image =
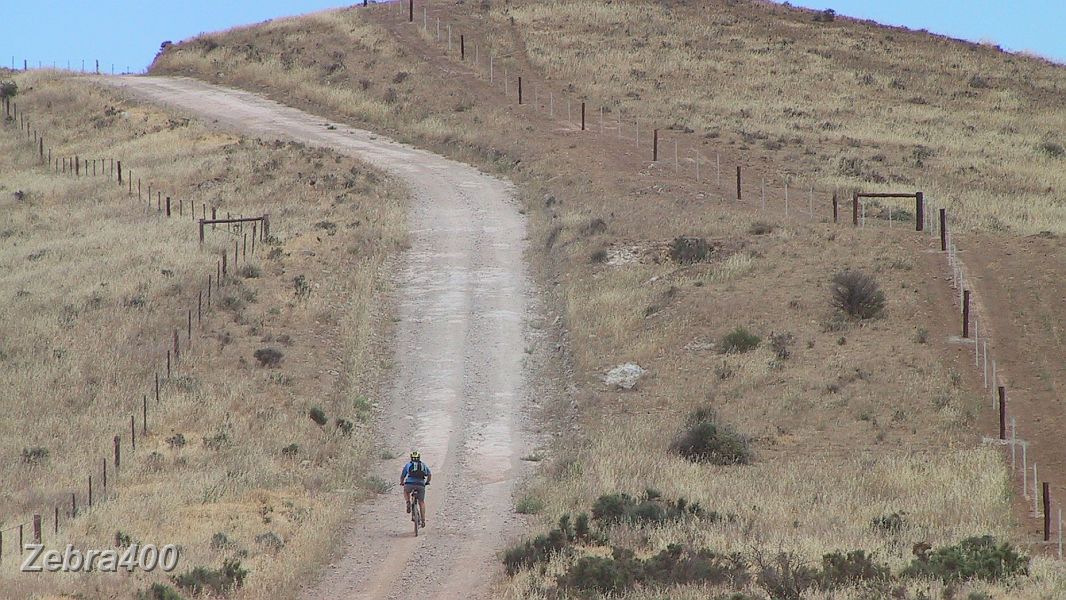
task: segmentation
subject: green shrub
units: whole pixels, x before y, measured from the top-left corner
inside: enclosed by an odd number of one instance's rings
[[[753,457],[748,438],[737,432],[731,427],[725,424],[718,423],[712,410],[706,409],[699,409],[691,415],[672,446],[673,450],[685,458],[694,462],[722,465],[748,464]]]
[[[275,348],[266,347],[268,348],[260,348],[253,353],[253,357],[257,360],[262,367],[275,367],[280,363],[284,356],[283,352]]]
[[[516,512],[520,514],[536,514],[543,510],[545,504],[540,499],[530,495],[527,495],[520,499],[516,504]]]
[[[693,264],[707,260],[710,255],[712,248],[704,238],[684,236],[679,236],[672,241],[668,253],[671,259],[680,264]]]
[[[1008,542],[999,543],[990,535],[968,538],[955,545],[941,547],[930,553],[926,548],[916,548],[916,556],[900,575],[907,577],[936,578],[948,583],[976,579],[993,582],[1009,580],[1019,576],[1027,576],[1029,572],[1029,557],[1018,553]]]
[[[874,279],[861,271],[847,270],[836,274],[832,280],[831,304],[837,309],[851,317],[862,320],[876,318],[882,314],[885,306],[885,296]]]
[[[203,567],[197,567],[188,572],[173,578],[175,584],[184,591],[197,595],[206,592],[217,595],[225,595],[241,586],[249,571],[242,568],[239,559],[226,559],[221,569],[210,569]]]
[[[21,460],[24,464],[37,465],[47,460],[50,453],[48,449],[43,447],[27,447],[22,449],[21,456]]]
[[[547,561],[556,554],[568,549],[570,541],[560,529],[554,529],[545,535],[538,535],[533,539],[522,542],[506,550],[503,558],[503,562],[509,575],[514,575],[523,568]]]
[[[705,516],[702,509],[698,503],[689,504],[684,498],[671,502],[665,502],[656,497],[645,496],[639,500],[625,493],[601,495],[594,504],[591,511],[593,520],[608,525],[624,523],[635,525],[656,524],[679,520],[687,516]],[[719,520],[718,513],[710,513],[709,518]]]
[[[895,512],[890,514],[879,516],[872,520],[871,527],[876,531],[887,534],[897,534],[901,533],[905,525],[904,516],[905,513],[899,512]]]
[[[299,275],[293,279],[294,292],[297,300],[305,300],[309,297],[311,290],[310,284],[304,275]]]
[[[342,418],[337,418],[335,421],[335,425],[338,432],[342,435],[346,437],[350,437],[353,431],[354,427],[353,423],[349,420]]]
[[[640,561],[634,561],[631,556],[622,560],[591,556],[581,558],[573,565],[567,571],[558,581],[560,588],[583,591],[594,591],[602,594],[606,594],[623,591],[631,587],[636,580],[640,569]]]
[[[244,264],[238,271],[239,275],[244,278],[259,278],[261,275],[261,269],[257,266],[250,264]]]
[[[792,333],[771,333],[769,337],[770,346],[776,357],[782,360],[787,360],[791,355],[791,351],[790,346],[794,343],[795,339]]]
[[[115,546],[120,547],[126,547],[130,546],[133,542],[132,536],[129,534],[120,530],[117,530],[115,536]]]
[[[837,588],[864,582],[884,582],[889,580],[891,576],[889,568],[885,565],[875,562],[872,556],[866,554],[865,550],[855,550],[844,554],[837,552],[824,555],[822,561],[821,583],[824,588]]]
[[[770,597],[776,600],[801,600],[807,590],[818,584],[819,576],[818,570],[803,564],[793,555],[781,552],[771,560],[767,560],[759,555],[755,555],[754,562],[756,568],[755,581]]]
[[[313,406],[309,411],[309,416],[317,425],[324,426],[328,422],[328,418],[325,413],[323,409],[317,406]]]
[[[774,225],[760,221],[756,221],[751,224],[749,228],[748,233],[752,235],[764,235],[772,233],[775,229]]]
[[[162,583],[156,582],[151,585],[148,589],[138,592],[137,597],[138,600],[184,600],[184,597],[170,586]]]
[[[18,94],[18,86],[16,82],[12,81],[0,81],[0,100],[6,99],[14,97]]]
[[[217,550],[221,550],[230,547],[232,543],[224,532],[217,532],[211,537],[210,548]]]
[[[726,354],[745,353],[757,349],[762,340],[756,335],[750,332],[742,326],[738,326],[736,329],[722,337],[719,343],[719,351]]]
[[[285,456],[291,457],[295,457],[299,451],[299,447],[297,443],[291,443],[281,449],[281,453]]]
[[[1066,155],[1066,149],[1060,143],[1047,141],[1049,142],[1044,142],[1038,146],[1039,149],[1042,153],[1051,158],[1060,158]]]

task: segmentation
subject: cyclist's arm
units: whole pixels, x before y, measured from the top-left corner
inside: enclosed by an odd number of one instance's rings
[[[405,465],[402,471],[400,480],[400,484],[403,485],[405,482],[409,471],[410,463],[406,464],[408,465]]]
[[[432,476],[431,472],[428,466],[425,466],[426,478],[426,485],[429,485],[431,480]]]

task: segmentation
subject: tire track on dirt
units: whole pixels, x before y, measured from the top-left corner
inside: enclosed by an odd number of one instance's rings
[[[176,108],[225,128],[268,139],[285,139],[325,147],[360,158],[401,178],[413,192],[409,221],[410,246],[397,279],[397,318],[392,379],[381,428],[388,445],[402,452],[416,445],[435,472],[428,496],[428,530],[417,539],[412,536],[398,489],[361,506],[343,547],[343,557],[327,568],[319,582],[305,590],[305,598],[484,598],[498,566],[494,553],[517,525],[511,509],[513,484],[520,470],[519,458],[527,448],[523,405],[530,395],[524,364],[531,287],[523,260],[526,232],[510,183],[481,173],[474,168],[367,132],[335,123],[329,130],[326,120],[243,91],[227,89],[184,78],[137,77],[100,79],[137,97]],[[402,462],[399,458],[380,468],[384,481],[396,481]]]

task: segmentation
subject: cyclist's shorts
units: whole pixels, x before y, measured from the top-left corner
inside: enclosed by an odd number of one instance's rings
[[[423,484],[404,484],[404,490],[410,493],[417,499],[424,500],[426,496],[426,486]]]

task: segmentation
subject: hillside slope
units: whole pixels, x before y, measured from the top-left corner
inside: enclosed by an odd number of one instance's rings
[[[766,578],[779,552],[813,565],[830,551],[871,550],[896,573],[912,562],[911,545],[941,546],[986,533],[1018,543],[1038,555],[1017,587],[976,582],[962,587],[1003,597],[1049,597],[1062,592],[1061,567],[1039,556],[1015,471],[979,437],[995,431],[980,370],[974,369],[972,347],[958,342],[958,317],[939,245],[897,226],[914,208],[899,201],[868,205],[871,226],[858,229],[830,223],[829,197],[833,190],[923,190],[950,214],[955,241],[998,260],[993,272],[983,258],[970,262],[984,322],[1008,368],[998,373],[1023,399],[1018,424],[1059,497],[1064,448],[1026,417],[1053,407],[1055,373],[1035,368],[1024,352],[1000,343],[1020,328],[1053,357],[1064,350],[1051,326],[1062,300],[1013,295],[998,312],[994,272],[1024,290],[1036,264],[1061,265],[1061,143],[1064,70],[1042,61],[925,35],[847,21],[815,22],[811,13],[758,3],[602,3],[574,1],[463,5],[423,2],[413,25],[397,5],[331,12],[204,36],[169,48],[155,62],[153,73],[188,75],[264,92],[281,101],[380,129],[509,175],[520,184],[537,241],[531,256],[566,328],[561,350],[573,366],[574,401],[545,407],[543,418],[560,438],[544,449],[545,467],[516,501],[521,511],[541,514],[546,529],[563,514],[587,511],[605,494],[686,498],[715,513],[653,527],[596,525],[600,537],[550,561],[545,569],[520,567],[500,592],[515,597],[550,597],[587,558],[631,551],[645,559],[675,544],[737,555],[758,576],[715,581],[714,589],[770,594]],[[699,465],[679,457],[672,444],[694,410],[707,409],[751,441],[752,464]],[[849,268],[872,273],[888,296],[885,317],[867,322],[840,321],[827,303],[830,276]],[[667,250],[681,234],[706,239],[712,248],[707,260],[677,264]],[[604,385],[603,373],[622,362],[635,362],[649,371],[634,390]],[[752,352],[737,353],[721,340],[741,326],[763,339]],[[745,202],[731,202],[734,166],[743,165]],[[938,582],[904,581],[905,594],[952,587]],[[661,161],[650,162],[650,129],[660,128]],[[581,101],[589,108],[587,132],[576,126]],[[791,213],[784,205],[785,173],[793,190]],[[846,585],[826,595],[848,597],[860,593]],[[517,76],[524,79],[525,102],[517,106]],[[703,156],[702,180],[694,177],[695,156]],[[756,202],[764,180],[769,191],[766,206]],[[661,597],[650,585],[631,597]],[[686,152],[674,164],[673,141]],[[699,584],[684,592],[702,598]]]

